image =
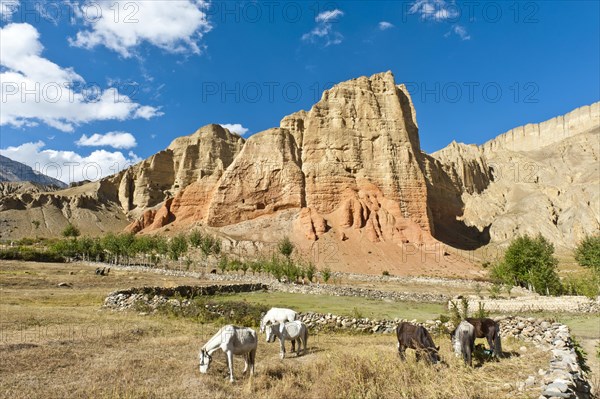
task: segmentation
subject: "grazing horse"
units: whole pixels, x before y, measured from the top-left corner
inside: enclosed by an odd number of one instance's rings
[[[234,382],[233,373],[233,355],[244,355],[245,359],[245,363],[244,374],[250,367],[250,374],[254,375],[255,356],[258,343],[257,334],[253,329],[244,327],[239,327],[231,325],[226,325],[219,330],[200,350],[199,357],[199,368],[201,373],[207,373],[212,357],[212,353],[219,349],[226,353],[230,377],[230,382]]]
[[[301,346],[303,346],[302,354],[306,354],[307,350],[308,330],[307,326],[302,321],[297,320],[292,322],[282,323],[277,323],[266,327],[266,341],[270,343],[274,342],[276,337],[279,338],[280,344],[280,355],[281,359],[285,359],[285,347],[284,342],[285,340],[298,341],[298,347],[296,352],[297,356],[300,356]]]
[[[296,320],[298,316],[297,312],[293,310],[285,308],[271,308],[262,318],[260,324],[260,332],[263,333],[267,324],[281,323],[290,322]]]
[[[424,327],[411,324],[406,322],[402,322],[397,326],[396,331],[398,342],[398,349],[400,357],[403,361],[405,358],[405,351],[407,347],[415,350],[417,361],[420,360],[421,354],[423,352],[427,353],[427,360],[431,363],[437,363],[441,361],[438,353],[439,347],[436,347],[428,331]]]
[[[280,323],[284,323],[293,321],[298,318],[298,314],[293,310],[286,308],[276,308],[272,308],[265,314],[263,316],[260,323],[260,332],[264,334],[265,329],[268,324]],[[296,351],[295,350],[295,340],[292,340],[292,352]]]
[[[466,321],[462,321],[451,334],[452,343],[454,350],[457,355],[462,355],[465,364],[472,366],[472,355],[474,350],[475,334],[475,327],[470,323]]]
[[[502,351],[500,333],[500,328],[499,324],[495,321],[491,319],[487,318],[466,318],[466,321],[473,325],[475,330],[475,338],[486,338],[488,342],[490,349],[495,357],[498,358],[502,355]]]

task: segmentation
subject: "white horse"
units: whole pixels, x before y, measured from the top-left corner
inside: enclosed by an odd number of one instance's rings
[[[250,367],[250,374],[254,375],[255,356],[258,343],[257,334],[253,329],[244,327],[239,327],[231,325],[226,325],[219,330],[200,350],[199,357],[199,368],[201,373],[207,373],[212,357],[212,353],[219,349],[226,353],[230,376],[230,381],[234,382],[233,371],[233,355],[244,355],[245,363],[244,374]]]
[[[274,342],[276,337],[280,339],[280,355],[281,359],[285,359],[285,346],[284,344],[285,340],[290,340],[293,342],[298,339],[298,347],[296,352],[297,356],[300,356],[301,346],[304,346],[302,351],[305,355],[307,351],[308,329],[304,323],[298,320],[290,322],[272,324],[266,328],[266,341],[270,343]],[[292,352],[294,352],[294,348],[292,348]]]
[[[296,311],[286,308],[277,308],[273,307],[262,317],[260,324],[260,332],[264,334],[265,329],[268,324],[281,323],[290,322],[295,320],[298,318],[298,314]],[[295,351],[295,340],[292,340],[292,352]]]
[[[454,351],[457,356],[462,355],[464,362],[470,366],[472,366],[472,355],[474,350],[475,334],[475,327],[468,322],[463,320],[451,334],[451,338]]]
[[[290,322],[296,320],[298,316],[297,312],[293,310],[285,308],[271,308],[262,318],[260,324],[260,332],[263,333],[267,324],[281,323]]]

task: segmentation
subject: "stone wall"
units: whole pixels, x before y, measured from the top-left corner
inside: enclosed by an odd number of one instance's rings
[[[518,313],[526,313],[543,311],[554,312],[577,313],[596,313],[600,312],[600,297],[592,299],[582,296],[561,296],[557,297],[547,296],[532,295],[524,297],[517,297],[506,299],[478,298],[474,296],[467,297],[470,309],[477,309],[480,302],[488,312],[513,314]],[[461,300],[456,298],[453,300],[458,302]]]
[[[557,398],[564,398],[573,399],[577,398],[586,399],[591,398],[590,385],[585,374],[580,367],[575,349],[575,345],[567,325],[535,318],[511,317],[502,317],[497,319],[501,325],[501,337],[511,337],[532,342],[537,346],[551,352],[551,359],[547,370],[540,370],[537,376],[531,376],[518,387],[520,389],[540,382],[542,395],[538,399]]]
[[[231,285],[184,286],[170,287],[145,287],[133,288],[111,292],[105,299],[103,306],[114,310],[124,310],[133,308],[139,303],[144,303],[154,310],[160,304],[166,303],[174,298],[180,298],[184,300],[183,306],[189,304],[189,299],[199,296],[210,296],[220,294],[258,291],[268,289],[268,286],[263,284],[233,284]]]

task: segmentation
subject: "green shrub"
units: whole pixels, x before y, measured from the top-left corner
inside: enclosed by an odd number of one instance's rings
[[[287,236],[278,242],[278,249],[281,255],[282,255],[289,259],[294,250],[294,246],[290,239]]]
[[[390,275],[389,271],[385,270],[382,272],[383,277],[384,276],[390,276]]]
[[[225,255],[223,255],[219,260],[218,267],[222,274],[228,269],[229,265],[228,257]]]
[[[62,232],[63,237],[70,237],[74,238],[79,236],[80,234],[80,230],[75,226],[73,224],[69,223]]]
[[[574,277],[576,276],[570,276],[564,279],[563,286],[564,293],[568,295],[582,295],[594,299],[600,295],[600,276],[595,273],[588,273],[590,274]]]
[[[314,265],[311,261],[306,268],[306,277],[308,278],[309,282],[312,282],[316,272],[316,269]]]
[[[188,249],[188,244],[187,239],[184,234],[179,234],[171,239],[169,250],[169,254],[171,259],[177,261],[182,255],[186,253]]]
[[[494,267],[492,271],[492,277],[498,281],[510,284],[516,284],[524,287],[531,286],[533,290],[542,295],[559,295],[562,291],[562,287],[556,269],[558,261],[553,255],[554,251],[554,246],[539,234],[535,239],[526,235],[517,238],[512,241],[505,254],[503,261]]]
[[[479,318],[487,318],[489,315],[490,314],[486,311],[483,303],[479,302],[478,305],[478,309],[475,314],[474,317]]]
[[[594,236],[587,236],[577,247],[575,251],[575,259],[581,266],[586,267],[592,269],[595,273],[600,274],[600,235],[596,235]]]
[[[200,246],[202,242],[202,235],[199,230],[195,230],[190,233],[189,238],[189,242],[192,247],[196,248],[200,247]]]
[[[323,279],[324,282],[327,283],[331,277],[331,270],[327,267],[325,267],[325,268],[321,270],[321,275]]]
[[[34,249],[22,247],[13,247],[15,248],[0,249],[0,260],[15,260],[39,262],[44,262],[61,263],[65,262],[65,259],[62,255],[52,251],[42,251]]]
[[[210,235],[206,235],[201,238],[200,248],[204,256],[207,257],[212,254],[216,255],[220,254],[221,250],[221,244],[220,240]]]

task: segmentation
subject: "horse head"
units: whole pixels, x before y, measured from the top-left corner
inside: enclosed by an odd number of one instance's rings
[[[266,322],[265,318],[266,314],[265,312],[262,312],[260,318],[260,330],[259,328],[260,333],[264,333],[265,331]]]
[[[439,345],[438,347],[434,347],[432,348],[428,351],[429,357],[429,359],[432,364],[436,364],[440,362],[442,360],[441,359],[438,352],[439,350]]]
[[[200,373],[204,373],[203,374],[207,373],[210,363],[212,359],[211,355],[205,349],[201,349],[199,356],[199,367]]]

